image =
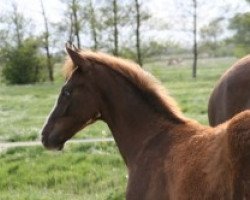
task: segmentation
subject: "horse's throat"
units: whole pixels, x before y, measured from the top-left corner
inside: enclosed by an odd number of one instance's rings
[[[157,134],[162,131],[161,123],[158,123],[164,119],[159,118],[159,114],[157,114],[150,109],[145,106],[145,109],[138,105],[138,108],[130,109],[120,109],[124,112],[119,112],[116,110],[112,110],[116,113],[112,116],[109,116],[110,121],[106,121],[111,131],[119,149],[119,150],[127,165],[130,163],[134,163],[138,154],[142,151],[146,142]],[[117,116],[115,114],[119,113]]]

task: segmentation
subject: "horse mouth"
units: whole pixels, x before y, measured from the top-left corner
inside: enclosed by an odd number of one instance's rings
[[[42,143],[45,148],[49,150],[55,150],[59,151],[63,149],[64,147],[65,141],[56,140],[54,139],[50,139],[46,137],[43,136],[42,139]]]

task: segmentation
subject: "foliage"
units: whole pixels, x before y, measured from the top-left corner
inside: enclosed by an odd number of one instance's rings
[[[124,47],[120,49],[119,53],[121,57],[135,61],[136,61],[136,54],[134,50],[134,49],[128,47]]]
[[[152,59],[162,57],[168,57],[174,55],[176,58],[176,55],[186,53],[189,51],[185,49],[184,49],[177,43],[171,41],[161,42],[161,43],[157,41],[152,40],[147,42],[145,41],[141,47],[141,52],[144,58],[145,62],[150,59]],[[124,47],[120,49],[120,54],[122,57],[130,59],[135,61],[137,60],[137,56],[135,50],[132,48],[126,47]]]
[[[44,68],[44,58],[39,55],[39,48],[38,41],[31,39],[26,39],[20,46],[14,47],[8,47],[2,50],[4,62],[4,64],[2,72],[2,75],[8,84],[23,84],[34,83],[40,81],[42,77],[42,70],[40,69]]]
[[[200,30],[200,34],[202,41],[201,47],[202,46],[203,46],[202,50],[211,56],[216,56],[216,51],[219,46],[221,46],[219,41],[219,37],[223,31],[222,25],[221,23],[223,19],[224,18],[217,18],[213,20],[208,24],[209,25],[203,26]]]
[[[33,34],[34,28],[34,24],[32,23],[32,19],[26,17],[23,12],[20,12],[18,8],[17,3],[14,1],[9,1],[7,4],[9,3],[10,7],[5,10],[3,9],[0,15],[0,26],[1,24],[0,33],[0,39],[2,39],[0,42],[0,48],[8,46],[15,46],[19,45],[27,38],[31,37]]]
[[[76,40],[77,46],[80,47],[81,45],[81,39],[80,34],[81,36],[81,31],[85,29],[81,28],[85,25],[86,17],[86,12],[83,7],[84,7],[86,2],[82,5],[82,2],[78,0],[61,0],[65,7],[64,11],[64,23],[58,23],[54,24],[56,28],[58,33],[62,36],[63,36],[63,41],[67,40],[73,42]]]
[[[235,50],[235,55],[239,57],[241,57],[247,54],[249,54],[250,50],[250,31],[249,33],[250,27],[250,12],[247,13],[235,15],[231,20],[230,23],[229,28],[235,31],[235,33],[232,39],[232,42],[234,42],[236,47]]]
[[[107,49],[107,51],[113,53],[114,53],[117,49],[119,54],[120,47],[121,49],[120,44],[124,42],[123,40],[124,36],[124,31],[123,29],[127,27],[131,22],[131,6],[128,2],[116,1],[116,5],[114,8],[114,1],[106,1],[108,2],[103,2],[101,6],[96,7],[96,30],[98,31],[99,41],[99,47]],[[115,32],[115,25],[117,28],[117,32]],[[116,19],[114,16],[116,12]],[[114,46],[117,45],[117,47]],[[114,43],[117,42],[116,44]],[[117,48],[116,50],[114,49]]]
[[[151,41],[147,43],[145,41],[144,44],[142,47],[142,52],[145,58],[152,58],[162,56],[172,56],[173,54],[176,56],[178,54],[185,52],[185,50],[177,43],[171,41],[161,42],[155,41]]]
[[[218,41],[215,43],[217,44],[201,42],[199,46],[200,56],[203,57],[208,57],[212,58],[221,57],[232,57],[233,54],[234,56],[235,50],[235,44],[232,43],[231,40],[227,39],[226,40]],[[214,51],[211,49],[215,48]],[[216,46],[216,49],[215,47]]]

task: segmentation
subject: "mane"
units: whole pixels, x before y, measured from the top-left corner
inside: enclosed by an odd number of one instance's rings
[[[168,95],[167,91],[160,83],[156,78],[149,73],[145,71],[137,64],[129,60],[116,57],[103,53],[83,50],[78,52],[83,59],[84,60],[88,60],[95,63],[99,63],[119,73],[129,81],[147,96],[149,102],[159,111],[163,113],[167,113],[169,118],[169,113],[173,119],[178,119],[183,121],[184,117],[183,117],[182,113],[173,98]],[[63,72],[64,70],[64,75],[66,79],[70,77],[72,73],[77,67],[73,64],[72,60],[68,57],[64,65]]]

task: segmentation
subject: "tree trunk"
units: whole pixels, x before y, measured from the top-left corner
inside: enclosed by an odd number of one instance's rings
[[[198,57],[197,40],[197,0],[193,0],[193,59],[192,76],[194,78],[196,78],[197,74],[196,75],[197,71],[197,61]]]
[[[141,22],[140,7],[138,0],[135,0],[136,12],[136,43],[137,57],[137,61],[140,66],[142,66],[143,65],[141,53],[140,36],[140,30]]]
[[[114,34],[114,50],[113,54],[117,56],[118,56],[119,53],[118,50],[119,52],[118,47],[118,14],[117,16],[118,11],[117,4],[117,0],[113,0],[113,18]]]
[[[49,42],[49,38],[50,34],[49,33],[48,22],[44,7],[43,2],[42,0],[40,1],[41,3],[42,13],[44,21],[45,29],[44,39],[45,39],[44,47],[46,51],[47,60],[47,64],[49,76],[49,80],[52,82],[54,81],[53,72],[53,67],[51,59],[50,49]]]
[[[12,19],[15,26],[16,38],[17,46],[20,47],[22,42],[22,37],[20,31],[21,26],[20,22],[21,24],[20,20],[21,21],[20,17],[18,13],[17,6],[14,2],[12,5],[13,9],[13,17]]]
[[[73,34],[74,32],[73,17],[72,13],[70,13],[70,30],[68,38],[68,41],[73,44],[74,40]]]
[[[77,44],[78,48],[81,48],[80,35],[80,29],[79,25],[78,16],[77,9],[78,11],[76,0],[72,0],[72,11],[74,24],[73,22],[74,26],[75,35],[77,39]]]
[[[97,33],[96,21],[95,10],[93,6],[92,0],[90,0],[90,23],[92,36],[94,43],[94,50],[97,50],[98,48]]]

